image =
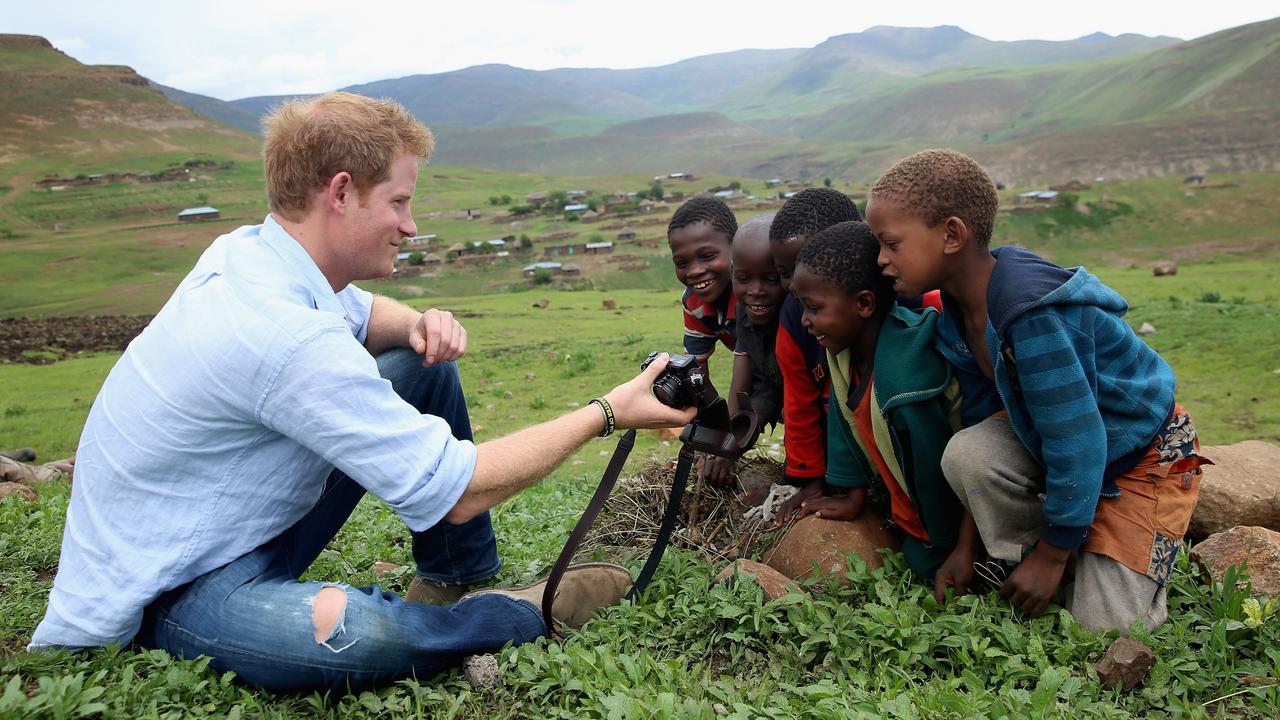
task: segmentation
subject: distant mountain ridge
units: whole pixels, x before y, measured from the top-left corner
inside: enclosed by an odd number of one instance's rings
[[[1064,175],[1129,177],[1202,170],[1280,170],[1280,25],[1279,17],[1184,42],[1171,38],[1096,33],[1069,41],[989,41],[952,26],[921,28],[875,27],[863,32],[837,35],[809,49],[745,50],[697,57],[660,67],[625,70],[575,68],[535,71],[497,64],[371,82],[343,89],[400,101],[440,137],[434,162],[560,174],[690,170],[755,176],[873,178],[897,157],[923,147],[947,145],[967,151],[1012,183],[1055,181]],[[293,96],[261,96],[228,102],[150,83],[126,68],[82,65],[31,36],[0,36],[0,79],[17,89],[0,100],[0,155],[50,138],[32,129],[43,123],[67,125],[67,106],[107,107],[109,111],[75,117],[136,142],[181,148],[229,142],[241,154],[254,145],[253,134],[267,108]],[[95,148],[78,137],[79,144],[54,144],[54,151],[92,157]],[[31,120],[16,97],[31,97],[31,103],[53,118]],[[129,122],[130,114],[147,108],[156,121]],[[168,137],[139,135],[142,126],[168,129]],[[207,128],[175,139],[173,128]],[[85,90],[67,85],[68,76],[93,87]]]
[[[596,131],[615,123],[656,115],[695,111],[719,112],[738,120],[786,117],[825,110],[847,99],[848,92],[868,84],[886,85],[940,69],[996,65],[1020,67],[1132,55],[1181,42],[1175,38],[1126,35],[1115,37],[1098,34],[1071,41],[989,41],[950,25],[931,28],[900,28],[877,26],[864,32],[837,35],[810,49],[745,50],[695,57],[665,66],[627,70],[572,68],[536,71],[504,65],[480,65],[444,73],[415,75],[340,88],[352,92],[396,99],[427,124],[484,127],[542,125],[566,133]],[[230,101],[230,105],[258,113],[290,96],[265,96]],[[785,102],[783,98],[804,98],[802,103]]]

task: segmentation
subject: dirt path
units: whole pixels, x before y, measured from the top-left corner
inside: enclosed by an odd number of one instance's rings
[[[153,316],[86,316],[0,319],[0,361],[34,364],[46,364],[87,351],[123,351],[130,341],[146,327]]]

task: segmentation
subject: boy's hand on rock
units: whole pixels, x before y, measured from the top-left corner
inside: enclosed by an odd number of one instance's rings
[[[774,527],[780,527],[792,519],[792,517],[805,501],[821,497],[825,486],[824,478],[818,478],[808,482],[801,490],[783,503],[778,509],[775,516]]]
[[[1062,579],[1070,552],[1041,541],[1032,553],[1025,558],[1013,571],[1000,589],[1000,595],[1028,615],[1033,616],[1040,614],[1048,607]]]
[[[935,580],[935,599],[940,605],[946,601],[945,589],[949,587],[953,589],[953,595],[958,597],[967,593],[975,573],[973,564],[976,557],[975,553],[966,548],[957,546],[948,556],[936,571]]]
[[[811,514],[820,518],[833,520],[850,521],[856,519],[860,514],[864,504],[866,495],[866,489],[851,490],[848,495],[841,497],[824,496],[804,501],[801,505],[797,520]]]
[[[736,464],[734,459],[718,456],[707,456],[700,469],[701,480],[707,482],[715,487],[722,488],[731,485],[735,479],[733,473]]]

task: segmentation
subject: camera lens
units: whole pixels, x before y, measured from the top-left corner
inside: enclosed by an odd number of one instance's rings
[[[684,406],[679,403],[680,389],[680,383],[678,379],[668,375],[664,374],[657,379],[652,386],[652,390],[656,398],[662,403],[667,406],[679,409]]]

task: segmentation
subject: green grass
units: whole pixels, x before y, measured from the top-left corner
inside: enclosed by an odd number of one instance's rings
[[[810,603],[788,599],[765,605],[749,588],[707,587],[714,569],[672,551],[642,602],[610,610],[567,641],[539,643],[499,654],[506,682],[496,691],[476,693],[455,672],[350,697],[272,696],[207,670],[207,663],[111,649],[76,655],[21,652],[42,613],[56,564],[69,487],[42,486],[37,504],[0,501],[0,716],[237,717],[835,717],[1185,717],[1274,717],[1278,691],[1246,683],[1247,677],[1280,678],[1280,618],[1251,625],[1234,584],[1212,587],[1183,559],[1170,590],[1172,620],[1153,635],[1138,633],[1160,658],[1145,685],[1127,695],[1100,690],[1091,668],[1112,636],[1082,631],[1061,611],[1022,623],[995,596],[971,597],[939,609],[928,592],[908,584],[900,557],[873,574],[855,562],[847,589],[819,582]],[[1280,174],[1211,176],[1222,188],[1188,191],[1174,178],[1100,185],[1079,194],[1080,205],[999,218],[996,242],[1025,244],[1066,264],[1083,262],[1130,301],[1129,323],[1158,328],[1147,340],[1172,364],[1179,378],[1179,399],[1191,410],[1206,445],[1256,438],[1280,443],[1280,253],[1275,238]],[[371,289],[459,313],[472,344],[460,367],[477,439],[481,442],[559,415],[632,375],[649,350],[680,347],[679,293],[662,243],[655,249],[619,248],[650,262],[642,272],[595,269],[574,292],[527,285],[518,272],[531,256],[464,271],[449,265],[435,278],[398,278],[366,284]],[[0,199],[0,316],[154,312],[214,236],[262,217],[261,165],[251,160],[189,184],[96,186],[57,194],[18,188]],[[39,366],[0,364],[0,447],[35,446],[45,460],[72,453],[94,396],[118,355],[110,352]],[[645,187],[641,174],[566,178],[426,166],[415,211],[420,231],[441,234],[443,244],[523,233],[536,236],[569,228],[588,236],[600,227],[538,217],[515,227],[432,214],[462,207],[489,208],[488,196],[554,189],[625,190]],[[593,489],[614,443],[594,439],[538,486],[494,510],[505,584],[527,581],[545,572]],[[410,562],[403,525],[383,503],[368,497],[310,574],[403,591],[411,577],[404,570],[377,578],[374,561]],[[191,226],[172,222],[176,208],[205,201],[223,209],[225,220]],[[642,432],[631,467],[648,455],[673,456],[676,449]],[[1154,278],[1147,265],[1164,256],[1180,260],[1178,276]],[[728,378],[728,352],[713,355],[712,375],[723,388]],[[641,237],[662,237],[663,225],[640,227]],[[71,225],[65,233],[49,233],[52,221]]]
[[[901,558],[874,573],[855,563],[848,589],[820,582],[810,603],[787,599],[762,606],[756,590],[707,586],[714,570],[681,552],[670,553],[642,602],[615,608],[564,642],[548,642],[502,651],[503,687],[477,694],[454,672],[351,697],[274,696],[248,689],[208,670],[205,661],[178,661],[161,654],[100,650],[80,655],[20,652],[44,609],[70,489],[59,484],[44,486],[34,507],[10,498],[0,508],[0,676],[18,684],[0,698],[0,716],[44,716],[92,708],[109,716],[222,716],[238,708],[243,717],[365,716],[376,717],[713,717],[719,704],[730,717],[898,716],[1195,717],[1210,711],[1235,717],[1271,717],[1279,697],[1276,690],[1244,685],[1246,677],[1280,677],[1280,618],[1250,627],[1236,591],[1206,585],[1199,572],[1182,560],[1170,594],[1172,620],[1153,635],[1137,633],[1160,658],[1145,685],[1127,695],[1101,690],[1090,669],[1113,636],[1080,630],[1061,610],[1021,623],[996,596],[969,597],[940,609],[926,590],[909,585]],[[551,306],[534,308],[527,294],[458,297],[434,303],[463,314],[473,345],[460,367],[479,442],[558,415],[631,375],[650,349],[676,349],[680,335],[676,291],[616,291],[617,312],[602,308],[603,292],[539,292]],[[1280,441],[1280,355],[1280,265],[1237,262],[1184,266],[1176,278],[1154,278],[1144,269],[1102,268],[1102,278],[1130,297],[1132,323],[1152,322],[1160,331],[1149,339],[1179,372],[1181,399],[1194,413],[1206,444],[1255,437]],[[103,354],[41,366],[0,365],[0,447],[33,445],[48,459],[72,451],[92,397],[117,355]],[[614,443],[595,439],[538,486],[494,511],[505,584],[526,581],[545,572],[591,492]],[[403,571],[377,579],[373,562],[409,563],[402,524],[384,504],[368,497],[310,574],[403,591],[411,578]],[[673,456],[675,449],[644,433],[630,467],[647,455]],[[1183,283],[1220,293],[1220,302],[1201,302]],[[713,378],[727,378],[727,352],[713,355]]]

